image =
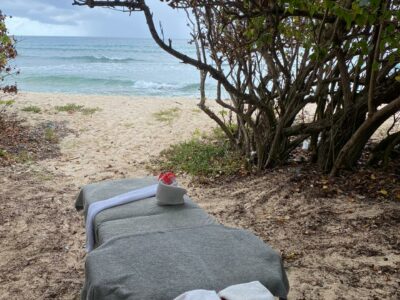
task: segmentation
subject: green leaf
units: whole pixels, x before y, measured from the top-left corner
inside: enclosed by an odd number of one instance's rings
[[[368,18],[369,17],[365,14],[358,14],[355,19],[355,21],[358,26],[362,26],[366,25]]]

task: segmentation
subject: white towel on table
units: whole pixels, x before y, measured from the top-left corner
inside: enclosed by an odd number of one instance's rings
[[[95,241],[94,218],[100,212],[105,209],[124,204],[143,199],[155,196],[158,184],[154,184],[149,186],[131,191],[105,200],[95,202],[89,205],[86,220],[86,248],[87,252],[93,251]]]
[[[274,297],[269,290],[258,281],[255,281],[247,283],[239,284],[230,286],[221,291],[217,294],[215,291],[207,290],[194,290],[186,292],[175,298],[174,300],[221,300],[221,298],[228,300],[274,300]]]
[[[219,296],[227,300],[274,300],[274,297],[269,290],[258,281],[254,281],[252,282],[234,285],[228,287],[218,293]]]
[[[186,292],[180,295],[173,300],[220,300],[220,298],[215,291],[198,289],[200,290],[194,290]]]

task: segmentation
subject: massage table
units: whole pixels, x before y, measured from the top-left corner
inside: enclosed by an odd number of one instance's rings
[[[189,198],[185,195],[185,203],[181,205],[161,206],[157,204],[157,199],[153,197],[106,209],[97,214],[94,219],[95,248],[86,256],[85,269],[85,280],[80,299],[101,300],[127,299],[136,300],[170,300],[187,291],[197,289],[220,290],[231,285],[259,280],[273,295],[286,300],[289,289],[289,285],[280,255],[252,233],[239,229],[226,227],[220,224]],[[153,177],[107,181],[86,185],[81,190],[75,204],[76,209],[83,211],[85,218],[90,204],[99,201],[140,188],[157,183],[157,179]]]

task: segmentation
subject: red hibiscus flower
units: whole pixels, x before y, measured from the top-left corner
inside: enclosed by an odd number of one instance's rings
[[[175,182],[176,178],[175,174],[171,172],[164,172],[166,173],[161,173],[158,178],[159,181],[161,181],[165,184],[170,185],[174,182]]]

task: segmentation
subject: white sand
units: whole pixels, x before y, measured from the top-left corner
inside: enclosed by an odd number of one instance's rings
[[[190,139],[194,131],[206,131],[215,126],[212,120],[198,109],[196,99],[143,97],[107,96],[55,94],[24,93],[19,95],[16,104],[17,109],[32,105],[39,106],[43,111],[40,115],[22,111],[21,114],[32,122],[49,121],[67,122],[66,126],[75,132],[61,141],[62,158],[42,162],[54,171],[65,176],[69,180],[78,185],[96,181],[118,177],[131,177],[148,175],[149,171],[144,167],[150,158],[155,156],[169,145],[186,139]],[[98,108],[102,110],[91,115],[84,115],[78,112],[71,114],[64,112],[58,112],[54,107],[64,105],[72,103],[90,108]],[[177,107],[179,116],[170,122],[159,121],[154,115],[155,113]]]

